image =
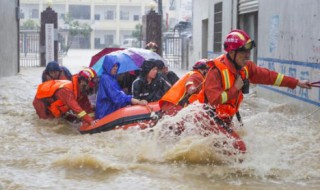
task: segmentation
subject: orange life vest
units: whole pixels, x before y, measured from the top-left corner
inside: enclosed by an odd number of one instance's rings
[[[36,98],[40,99],[51,98],[53,97],[56,91],[62,88],[66,88],[72,91],[77,99],[78,94],[77,89],[78,89],[77,84],[77,76],[73,76],[72,81],[74,82],[72,82],[68,80],[53,80],[47,81],[39,85],[37,90],[36,97]],[[48,110],[51,112],[54,117],[59,117],[63,114],[69,111],[69,107],[66,105],[60,100],[55,100],[48,106]]]
[[[231,88],[234,84],[236,80],[236,76],[232,73],[224,63],[220,61],[222,59],[217,58],[214,62],[214,67],[211,69],[217,68],[219,71],[221,75],[222,79],[222,84],[224,91],[221,95],[222,100],[222,104],[215,105],[215,108],[216,112],[220,118],[227,117],[235,115],[239,108],[239,106],[243,100],[243,96],[242,91],[240,91],[238,97],[228,100],[227,94],[225,91]],[[208,102],[206,99],[204,91],[204,85],[205,81],[204,80],[202,89],[199,94],[198,97],[199,102],[203,103],[207,103]],[[240,70],[240,74],[242,78],[243,79],[247,78],[248,80],[249,76],[247,65]]]
[[[181,100],[185,97],[186,91],[186,87],[185,85],[190,76],[196,73],[201,73],[198,71],[191,71],[186,74],[170,88],[159,101],[160,108],[164,102],[169,102],[175,105],[178,105]],[[198,98],[198,94],[193,94],[188,98],[188,102],[191,103],[197,100]]]

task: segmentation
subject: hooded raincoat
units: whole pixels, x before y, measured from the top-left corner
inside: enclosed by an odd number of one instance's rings
[[[115,58],[110,56],[110,57],[106,56],[102,66],[103,68],[103,73],[101,76],[98,90],[97,95],[96,109],[95,114],[96,119],[100,119],[109,114],[121,108],[131,104],[131,102],[132,96],[130,95],[125,94],[121,89],[121,88],[116,79],[116,75],[111,75],[111,71],[114,65],[118,64]]]

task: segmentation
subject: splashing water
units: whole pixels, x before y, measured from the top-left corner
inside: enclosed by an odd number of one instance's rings
[[[193,104],[183,110],[173,117],[165,116],[151,129],[140,130],[136,128],[131,128],[127,130],[117,130],[91,135],[82,135],[67,122],[60,120],[39,120],[32,106],[32,102],[37,86],[40,82],[43,68],[23,68],[21,74],[0,79],[0,125],[1,129],[0,146],[0,162],[1,166],[0,189],[86,189],[90,188],[99,189],[233,189],[241,190],[254,189],[320,189],[320,113],[316,111],[312,117],[304,117],[313,110],[304,110],[294,105],[285,102],[277,104],[255,96],[246,97],[240,111],[244,122],[244,127],[240,128],[235,120],[236,130],[247,145],[247,153],[230,156],[222,153],[234,149],[229,143],[216,144],[220,142],[228,142],[228,138],[221,134],[212,133],[204,137],[201,126],[207,124],[207,120],[196,117],[202,110],[201,105]],[[174,126],[183,120],[185,129],[180,135],[176,135],[170,126]]]

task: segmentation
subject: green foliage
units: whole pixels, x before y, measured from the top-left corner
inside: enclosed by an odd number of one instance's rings
[[[142,25],[141,24],[137,24],[135,27],[135,29],[132,33],[132,37],[139,39],[137,40],[140,41],[141,41],[141,27]]]
[[[84,37],[88,37],[92,31],[92,29],[89,24],[85,23],[81,23],[78,21],[74,20],[70,14],[68,12],[64,17],[63,19],[66,26],[67,24],[68,28],[68,40],[67,44],[64,49],[66,52],[71,47],[73,40],[75,36],[80,35]]]
[[[21,25],[21,29],[32,30],[39,29],[39,25],[33,20],[29,19],[27,20]]]

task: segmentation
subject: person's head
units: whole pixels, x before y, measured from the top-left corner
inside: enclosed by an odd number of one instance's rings
[[[250,56],[250,50],[256,46],[254,40],[251,39],[247,33],[242,30],[236,29],[237,30],[232,30],[226,37],[225,41],[224,42],[224,49],[229,55],[234,64],[237,64],[236,67],[240,68],[246,65],[247,60],[249,60]]]
[[[157,62],[157,61],[153,59],[148,59],[150,60],[145,60],[142,65],[141,67],[141,71],[140,74],[142,77],[153,79],[156,77],[158,71]]]
[[[102,67],[104,72],[105,73],[110,74],[112,76],[116,77],[120,64],[118,62],[116,55],[109,55],[105,57],[103,63]]]
[[[78,81],[81,93],[90,94],[92,94],[97,86],[99,79],[96,73],[93,69],[89,68],[86,68],[82,70],[78,73]]]
[[[157,52],[158,50],[158,45],[154,42],[150,41],[152,42],[150,42],[146,45],[145,49],[148,49],[154,52]]]
[[[61,70],[60,66],[59,65],[56,61],[52,61],[48,63],[45,70],[45,73],[49,75],[52,79],[56,80],[59,79],[60,74]]]
[[[201,59],[195,63],[192,68],[194,69],[192,70],[198,70],[200,72],[204,75],[206,74],[209,68],[207,64],[207,62],[210,60],[206,59]]]
[[[165,74],[168,72],[168,68],[162,60],[156,60],[157,67],[159,72]]]

